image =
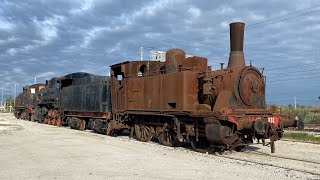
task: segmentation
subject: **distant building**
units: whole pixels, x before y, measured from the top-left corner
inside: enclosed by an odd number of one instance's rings
[[[150,51],[150,60],[152,61],[156,61],[165,62],[166,60],[166,52],[162,51]],[[191,55],[186,55],[186,57],[194,57]]]
[[[150,51],[150,60],[152,61],[156,61],[165,62],[166,58],[166,52],[160,51]]]

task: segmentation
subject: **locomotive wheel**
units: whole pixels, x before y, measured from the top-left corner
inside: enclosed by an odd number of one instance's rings
[[[21,114],[21,119],[25,120],[26,118],[26,113],[23,111]]]
[[[109,122],[105,131],[105,134],[108,135],[112,136],[114,132],[110,124]]]
[[[57,116],[56,118],[57,114],[56,116],[56,110],[51,110],[50,117],[51,121],[50,125],[55,125],[56,124],[56,120]]]
[[[55,119],[51,118],[50,123],[50,125],[54,125],[55,121]]]
[[[49,122],[48,114],[44,116],[44,124],[48,124]]]
[[[164,129],[158,136],[158,139],[160,143],[161,144],[167,146],[174,147],[179,145],[179,142],[177,138],[176,137],[176,133],[168,128]]]
[[[150,141],[154,133],[154,131],[153,127],[149,127],[145,125],[139,124],[141,125],[136,124],[135,126],[134,124],[135,135],[137,140],[141,141],[146,142]]]
[[[54,110],[53,113],[54,124],[52,125],[59,126],[60,126],[61,122],[61,119],[58,111],[56,110]]]
[[[47,114],[47,124],[51,125],[52,118],[51,111],[50,109]]]
[[[61,124],[61,120],[60,116],[57,116],[56,123],[55,121],[55,126],[60,126]]]
[[[54,110],[50,110],[51,113],[49,114],[51,115],[50,118],[50,125],[55,125],[55,119],[56,121],[55,117],[56,119],[55,115],[55,111]]]
[[[43,123],[46,124],[47,124],[47,120],[48,122],[47,117],[48,116],[44,116],[44,119]]]
[[[79,130],[84,131],[86,126],[86,124],[85,120],[80,120],[80,123]]]
[[[210,145],[206,138],[204,137],[199,137],[197,142],[195,136],[193,139],[192,137],[191,144],[192,148],[196,151],[202,153],[206,153],[210,151]]]

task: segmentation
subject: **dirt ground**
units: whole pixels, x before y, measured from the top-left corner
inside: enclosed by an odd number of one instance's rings
[[[242,152],[227,152],[220,154],[203,154],[195,152],[186,147],[172,148],[163,146],[154,142],[146,143],[130,139],[126,136],[111,137],[97,134],[87,131],[79,131],[15,119],[11,114],[0,114],[0,179],[116,179],[238,179],[320,179],[320,145],[306,143],[286,141],[277,141],[276,146],[276,153],[271,155],[269,147],[265,147],[260,144],[254,144],[248,147]]]

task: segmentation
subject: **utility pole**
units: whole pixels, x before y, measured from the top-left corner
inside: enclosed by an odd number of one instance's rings
[[[143,47],[140,47],[140,61],[143,61]]]
[[[0,88],[2,90],[1,97],[1,112],[3,112],[3,88]]]
[[[35,77],[34,79],[34,83],[35,85],[37,81],[37,77]]]
[[[3,108],[6,113],[7,102],[7,98],[4,102],[4,108]]]
[[[15,106],[16,92],[16,87],[17,83],[15,83],[14,86],[14,95],[13,93],[14,97],[13,99],[14,103],[14,107]]]
[[[296,110],[296,101],[297,97],[294,97],[294,107]]]

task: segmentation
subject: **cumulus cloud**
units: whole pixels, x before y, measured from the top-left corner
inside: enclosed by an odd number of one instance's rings
[[[226,5],[222,5],[224,6],[219,7],[217,13],[220,14],[231,14],[235,12],[237,12],[231,7]]]
[[[5,20],[1,18],[0,19],[0,30],[6,30],[4,31],[12,30],[14,28],[14,24],[9,22],[10,21]]]
[[[0,7],[0,86],[8,90],[12,89],[14,83],[21,85],[31,84],[36,76],[38,82],[43,82],[53,76],[59,76],[73,72],[84,71],[100,75],[106,75],[111,64],[129,60],[139,59],[139,54],[140,47],[144,47],[146,60],[150,49],[165,51],[176,46],[183,49],[189,54],[207,57],[214,70],[218,68],[220,62],[227,63],[229,50],[229,23],[235,21],[244,21],[246,25],[244,50],[247,62],[251,61],[260,68],[265,68],[264,74],[268,76],[267,97],[270,101],[281,96],[281,99],[289,99],[297,95],[295,93],[306,92],[305,99],[311,99],[317,95],[313,89],[301,84],[311,84],[313,79],[298,79],[309,75],[305,73],[311,68],[315,69],[320,68],[316,62],[320,62],[319,41],[319,20],[317,12],[280,22],[270,21],[268,26],[260,26],[254,24],[304,8],[315,6],[318,2],[314,0],[306,1],[300,0],[293,2],[288,0],[259,2],[250,0],[240,1],[219,1],[163,0],[159,1],[135,0],[114,1],[92,0],[66,1],[62,0],[52,1],[30,1],[26,2],[14,0],[10,1],[3,0]],[[314,50],[308,53],[298,54],[295,52]],[[318,77],[320,71],[314,70],[313,74]],[[286,80],[297,77],[296,81]],[[271,70],[279,67],[285,67],[277,70]],[[275,103],[288,103],[289,101],[277,102]],[[266,21],[260,25],[266,25]],[[287,88],[291,88],[289,94]]]
[[[41,35],[43,40],[42,44],[46,44],[50,41],[57,37],[58,36],[57,31],[58,31],[56,26],[64,20],[64,17],[62,16],[54,15],[53,17],[47,18],[42,21],[40,21],[36,18],[33,19],[33,21],[36,27],[37,28]]]
[[[72,14],[80,14],[91,9],[93,5],[93,0],[86,0],[81,3],[79,8],[71,9],[70,12]]]

